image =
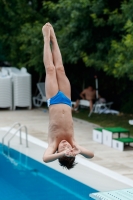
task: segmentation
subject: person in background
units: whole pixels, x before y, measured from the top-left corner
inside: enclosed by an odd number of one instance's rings
[[[80,95],[81,98],[89,101],[90,105],[90,113],[92,111],[93,107],[93,101],[96,97],[96,93],[95,89],[91,86],[89,86],[81,92]]]

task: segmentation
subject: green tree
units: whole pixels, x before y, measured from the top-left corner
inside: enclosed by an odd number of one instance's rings
[[[112,40],[111,45],[110,51],[108,53],[107,62],[104,66],[105,71],[106,71],[111,74],[111,73],[116,77],[122,77],[126,75],[130,80],[133,80],[133,17],[132,13],[133,5],[133,0],[129,0],[131,1],[124,1],[121,6],[121,13],[123,20],[124,18],[123,33],[120,40]]]
[[[41,73],[42,69],[42,55],[43,39],[41,35],[41,28],[46,19],[46,17],[44,21],[41,10],[41,7],[37,0],[28,1],[26,0],[21,1],[19,0],[4,0],[0,1],[0,14],[1,12],[0,21],[1,28],[0,31],[0,41],[4,54],[6,58],[11,64],[15,66],[20,67],[24,66],[28,68],[33,67],[35,68],[35,70]]]
[[[86,67],[93,67],[99,70],[102,69],[108,74],[112,75],[118,78],[125,76],[125,75],[131,79],[133,79],[132,74],[132,43],[133,33],[132,18],[133,0],[127,1],[120,1],[90,0],[80,0],[76,1],[66,0],[59,0],[57,4],[50,1],[43,4],[45,10],[49,10],[48,17],[53,24],[57,33],[58,39],[63,55],[65,63],[77,64],[82,61]]]
[[[63,55],[64,64],[77,66],[79,72],[83,70],[79,67],[82,65],[88,67],[92,67],[98,70],[103,70],[108,74],[112,75],[118,78],[126,76],[133,80],[132,73],[132,51],[133,29],[132,18],[133,0],[126,0],[124,1],[120,0],[116,1],[96,0],[67,0],[41,1],[34,0],[30,1],[24,0],[23,1],[17,0],[0,0],[0,23],[1,27],[0,32],[0,42],[3,56],[5,54],[6,59],[14,65],[19,67],[24,66],[28,68],[35,68],[35,70],[41,74],[43,71],[42,55],[43,45],[43,40],[41,32],[41,29],[44,23],[48,21],[52,23],[55,29],[60,47]]]

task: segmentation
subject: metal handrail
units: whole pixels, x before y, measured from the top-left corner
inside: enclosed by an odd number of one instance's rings
[[[16,121],[6,133],[2,139],[2,144],[4,147],[4,140],[5,138],[16,125],[19,125],[20,128],[21,124],[17,122]],[[20,138],[20,145],[21,143],[21,137]],[[21,132],[21,130],[19,131]],[[19,134],[21,135],[21,133]]]
[[[24,126],[25,130],[26,136],[26,147],[28,147],[28,140],[27,133],[28,135],[27,128],[27,127],[23,125],[20,127],[19,127],[13,135],[8,141],[8,156],[9,156],[10,142],[14,137],[19,130],[20,130],[20,132],[21,133],[21,131],[21,130]],[[20,134],[20,136],[21,138],[21,135],[22,134]],[[21,143],[19,144],[22,144],[22,140]]]

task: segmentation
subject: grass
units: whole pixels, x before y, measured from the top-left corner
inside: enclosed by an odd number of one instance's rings
[[[133,136],[133,125],[130,125],[128,121],[132,119],[133,119],[133,116],[132,116],[128,114],[117,115],[107,114],[98,114],[92,113],[92,114],[89,118],[88,116],[89,112],[88,109],[82,109],[84,108],[80,109],[78,113],[73,112],[73,117],[85,120],[86,121],[96,124],[102,127],[122,127],[128,129],[130,131],[130,135]]]

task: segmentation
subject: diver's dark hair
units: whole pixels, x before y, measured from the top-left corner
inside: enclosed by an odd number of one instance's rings
[[[60,166],[63,166],[65,168],[70,169],[74,167],[77,163],[73,162],[75,161],[75,157],[70,157],[64,156],[58,159]]]

